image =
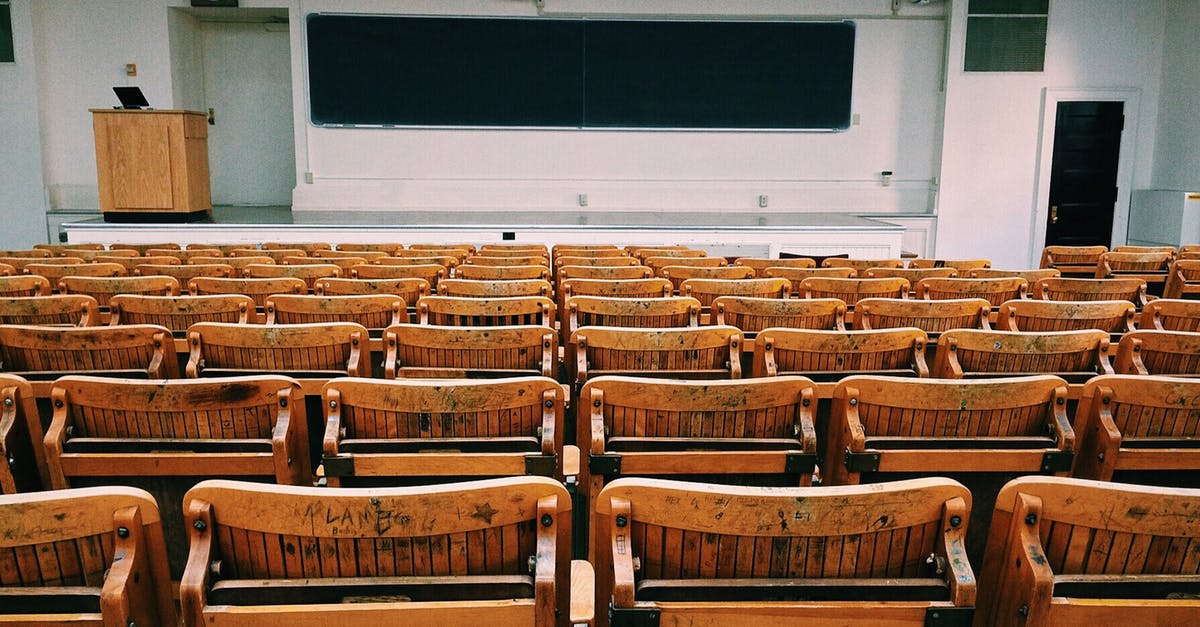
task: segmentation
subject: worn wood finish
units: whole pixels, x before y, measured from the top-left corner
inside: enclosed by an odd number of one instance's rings
[[[69,256],[73,257],[77,257],[89,263],[96,262],[120,262],[114,260],[126,260],[132,258],[136,258],[141,256],[139,252],[132,249],[114,248],[110,250],[87,250],[79,249],[71,250]]]
[[[388,256],[392,256],[397,251],[403,250],[404,246],[402,243],[373,243],[354,242],[352,243],[340,243],[336,245],[335,251],[345,251],[353,253],[362,252],[381,252]]]
[[[1067,278],[1042,278],[1034,285],[1033,298],[1040,300],[1073,301],[1124,300],[1132,302],[1139,308],[1144,307],[1148,301],[1145,280],[1138,278],[1117,278],[1101,279]]]
[[[949,300],[915,300],[891,298],[871,298],[860,300],[854,311],[854,328],[860,330],[912,327],[918,328],[930,334],[958,328],[990,329],[989,317],[992,303],[982,298],[972,298]]]
[[[991,261],[988,259],[961,259],[957,260],[949,259],[938,259],[916,258],[909,261],[908,267],[912,269],[921,269],[952,268],[958,270],[960,274],[964,275],[970,270],[978,268],[991,268]]]
[[[851,309],[863,298],[907,298],[912,286],[906,278],[882,278],[876,279],[854,278],[810,277],[802,280],[796,289],[802,298],[836,298],[842,300]]]
[[[843,379],[835,388],[822,475],[823,481],[832,485],[855,484],[861,481],[861,472],[847,464],[851,455],[878,454],[878,472],[939,474],[973,472],[1006,472],[1029,475],[1044,472],[1043,459],[1047,453],[1074,453],[1076,437],[1066,414],[1067,383],[1058,377],[1046,376],[1010,378],[977,381],[909,380],[871,376],[856,376]]]
[[[1200,545],[1200,491],[1106,483],[1058,477],[1023,477],[1006,484],[997,498],[980,578],[976,625],[1191,625],[1200,614],[1200,601],[1194,593],[1200,588],[1196,547]],[[1057,590],[1076,582],[1093,584],[1089,592],[1079,585],[1068,595]],[[1155,583],[1171,581],[1186,594],[1166,596],[1170,588]],[[1134,592],[1137,585],[1150,592]]]
[[[382,329],[392,325],[410,322],[407,307],[404,300],[392,295],[354,295],[334,296],[291,294],[279,294],[267,297],[264,307],[267,325],[339,322],[352,322],[370,329]]]
[[[674,247],[664,246],[662,247],[638,247],[629,251],[631,255],[637,258],[646,266],[646,259],[653,257],[672,258],[694,258],[707,257],[708,255],[706,251],[680,246]]]
[[[26,297],[0,297],[0,324],[18,324],[48,326],[71,326],[86,327],[98,324],[99,305],[94,297],[84,294],[59,295]]]
[[[1106,278],[1135,276],[1153,283],[1161,283],[1165,281],[1167,273],[1174,258],[1173,248],[1170,252],[1109,252],[1101,254],[1096,267],[1095,278],[1101,279]]]
[[[331,244],[326,242],[262,242],[260,245],[261,249],[266,250],[299,249],[310,255],[317,250],[332,250]]]
[[[699,300],[702,306],[702,313],[709,309],[716,298],[723,296],[737,296],[786,299],[790,296],[792,288],[790,280],[779,278],[744,279],[690,278],[680,283],[681,295],[690,296]]]
[[[623,249],[614,244],[556,244],[551,246],[552,255],[556,257],[560,255],[566,256],[578,252],[594,256],[626,256],[627,254]]]
[[[172,596],[159,510],[152,496],[143,491],[124,486],[53,491],[0,497],[0,588],[11,601],[24,600],[41,608],[35,615],[0,614],[0,624],[114,625],[175,625],[178,619]],[[91,597],[92,612],[81,613],[63,612],[63,598],[69,595]]]
[[[564,334],[564,339],[569,340],[571,333],[584,326],[604,326],[638,328],[695,327],[699,325],[700,302],[690,297],[634,298],[624,298],[614,299],[591,296],[574,296],[568,300],[567,324]]]
[[[236,249],[228,251],[227,256],[236,258],[253,257],[270,257],[275,264],[281,264],[286,259],[290,257],[299,257],[307,259],[308,255],[304,250],[295,248],[266,249],[248,248]]]
[[[756,276],[763,277],[767,268],[776,267],[782,268],[815,269],[816,265],[815,260],[808,258],[771,259],[765,258],[739,257],[734,262],[735,266],[749,267],[755,270]]]
[[[868,268],[863,274],[863,278],[905,278],[913,285],[924,278],[957,278],[960,271],[952,267],[922,268],[886,268]]]
[[[492,256],[481,253],[470,257],[465,261],[464,265],[487,266],[544,266],[549,272],[549,259],[543,256],[533,255]]]
[[[940,378],[961,378],[971,376],[1005,374],[1053,374],[1075,381],[1098,374],[1113,374],[1110,358],[1110,334],[1104,331],[1088,330],[1049,332],[1014,332],[959,329],[943,333],[939,341],[933,375]]]
[[[802,298],[802,294],[797,292],[802,281],[807,278],[814,277],[847,279],[857,277],[857,271],[853,268],[846,267],[834,268],[804,268],[781,266],[770,266],[759,274],[765,278],[785,278],[792,282],[793,294]]]
[[[1140,330],[1126,334],[1121,338],[1113,368],[1116,373],[1139,375],[1164,375],[1191,376],[1200,375],[1200,333],[1176,331]]]
[[[179,378],[179,373],[174,344],[168,329],[154,325],[128,325],[117,327],[89,327],[81,328],[14,325],[0,325],[0,357],[5,371],[28,377],[52,378],[71,373],[108,372],[152,378]]]
[[[531,375],[554,377],[557,369],[557,342],[552,327],[532,325],[465,327],[451,327],[409,324],[390,327],[383,333],[386,352],[384,365],[387,378],[412,376],[421,377],[479,377],[492,378],[500,376]]]
[[[447,279],[437,284],[437,295],[476,298],[492,298],[533,296],[550,297],[553,293],[552,285],[547,281],[540,279],[494,281],[458,279]]]
[[[188,286],[189,294],[200,295],[240,294],[252,298],[258,307],[263,307],[268,296],[275,294],[304,294],[308,292],[308,285],[304,279],[293,277],[269,278],[227,278],[197,277],[190,280]]]
[[[318,250],[312,251],[309,258],[328,260],[332,263],[337,259],[362,259],[364,263],[391,256],[388,252],[381,250],[370,250],[348,251],[340,249],[336,250]]]
[[[437,291],[441,283],[448,275],[447,267],[437,264],[389,265],[364,264],[351,267],[351,277],[355,279],[380,281],[384,280],[419,279],[427,283],[430,293]],[[406,302],[416,302],[415,299],[411,301],[406,299]],[[323,280],[318,283],[328,283]]]
[[[1139,321],[1139,328],[1146,329],[1195,332],[1200,330],[1200,302],[1191,300],[1164,299],[1152,300],[1143,307]]]
[[[880,267],[903,268],[906,266],[905,260],[901,259],[852,259],[837,257],[830,257],[823,260],[821,266],[826,268],[841,267],[847,267],[855,269],[859,276],[863,276],[867,269]]]
[[[543,265],[476,265],[468,263],[456,269],[456,277],[469,280],[487,280],[491,281],[539,279],[548,281],[551,276],[549,268]]]
[[[223,257],[224,253],[219,248],[191,248],[184,250],[152,248],[142,253],[147,256],[173,256],[180,260],[183,265],[189,264],[191,259],[195,257]]]
[[[973,606],[976,581],[966,558],[964,538],[972,497],[965,487],[948,479],[919,479],[878,486],[791,488],[738,487],[631,478],[613,481],[599,494],[591,522],[596,550],[596,607],[655,609],[664,624],[715,625],[758,623],[773,625],[805,623],[924,624],[927,609]],[[674,584],[681,589],[672,601],[643,600],[649,592]],[[714,593],[735,586],[744,588],[737,600],[707,603]],[[885,593],[912,586],[914,599],[890,602]],[[820,597],[834,583],[844,596],[830,600],[806,601],[809,597]],[[946,565],[939,572],[930,563]]]
[[[110,325],[151,324],[162,326],[174,332],[186,331],[191,325],[200,322],[223,322],[243,324],[250,322],[255,315],[255,303],[250,297],[238,294],[194,296],[164,296],[116,295],[110,302]]]
[[[642,264],[652,269],[655,276],[663,276],[664,268],[671,267],[713,268],[725,267],[729,264],[724,257],[715,257],[699,256],[695,257],[675,256],[660,256],[656,255],[642,258]]]
[[[196,381],[180,380],[145,381],[68,375],[55,382],[51,395],[55,411],[44,441],[51,489],[68,488],[77,477],[161,476],[191,478],[213,475],[266,477],[283,484],[311,485],[306,422],[302,392],[298,383],[285,377],[264,375]]]
[[[988,268],[975,268],[961,274],[970,278],[1003,278],[1010,277],[1023,278],[1032,286],[1036,284],[1040,279],[1045,278],[1057,277],[1061,276],[1061,271],[1052,268],[1017,270],[1011,270]]]
[[[429,325],[452,326],[486,326],[535,325],[553,327],[556,319],[554,302],[549,298],[537,296],[502,298],[474,298],[439,296],[427,296],[417,302],[418,323]]]
[[[778,328],[770,328],[760,331],[756,339],[752,371],[754,377],[767,377],[785,374],[817,375],[821,373],[837,373],[841,375],[856,373],[884,373],[905,376],[929,377],[929,371],[925,359],[926,333],[916,328],[903,328],[879,330],[836,331]]]
[[[615,250],[609,251],[596,251],[604,253],[612,252],[612,255],[605,254],[601,255],[554,255],[553,266],[556,272],[563,267],[570,266],[597,267],[625,267],[641,265],[636,258],[624,255],[621,251]]]
[[[52,291],[52,286],[46,278],[36,275],[19,275],[17,276],[0,276],[0,297],[25,297],[48,296]]]
[[[558,286],[562,286],[566,280],[575,279],[627,280],[634,279],[647,279],[653,277],[653,271],[647,267],[639,265],[632,266],[562,266],[558,269],[556,277]]]
[[[216,243],[206,242],[204,243],[189,243],[184,246],[184,251],[212,249],[220,251],[222,256],[227,254],[227,252],[236,249],[242,249],[247,248],[247,244],[243,243]]]
[[[593,326],[580,328],[571,336],[570,343],[574,348],[574,358],[568,364],[571,380],[578,388],[595,376],[620,374],[657,377],[695,379],[736,379],[742,377],[741,360],[743,334],[733,326],[708,326],[692,328],[638,329]]]
[[[122,265],[110,263],[50,264],[37,264],[25,265],[25,273],[41,276],[47,279],[56,290],[62,279],[67,276],[90,277],[120,277],[128,274]]]
[[[497,261],[495,265],[523,265],[527,263],[534,265],[549,265],[549,252],[543,247],[520,248],[510,249],[495,249],[489,248],[485,245],[477,255],[472,255],[471,259],[479,257],[484,259],[483,265],[490,263],[492,259],[503,258],[512,258],[520,261],[502,263]],[[471,263],[468,259],[467,263]]]
[[[0,257],[9,258],[21,258],[25,259],[40,258],[48,258],[53,256],[52,252],[48,250],[39,248],[31,248],[33,249],[15,250],[0,250]]]
[[[535,253],[548,258],[549,256],[549,250],[547,246],[543,244],[523,243],[487,243],[480,246],[478,252],[482,255],[490,254],[495,251],[514,253],[519,252],[527,254]]]
[[[1172,263],[1163,290],[1163,297],[1169,299],[1200,298],[1200,259],[1180,259]]]
[[[1178,252],[1188,247],[1186,246],[1180,246],[1178,250],[1173,246],[1151,246],[1129,245],[1114,246],[1111,252],[1136,253],[1167,253],[1173,256]]]
[[[324,296],[345,295],[394,295],[402,299],[407,303],[415,303],[422,297],[430,294],[430,283],[424,279],[418,278],[401,278],[397,279],[322,279],[317,282],[315,288],[315,294]]]
[[[317,281],[324,278],[336,278],[341,276],[341,268],[335,264],[322,264],[286,265],[258,264],[251,264],[242,269],[247,278],[280,278],[289,277],[302,279],[306,285],[306,290],[311,290]]]
[[[340,489],[261,485],[227,481],[205,481],[189,491],[184,504],[191,541],[191,555],[179,589],[185,626],[262,624],[262,620],[290,624],[374,625],[397,619],[405,624],[489,624],[499,619],[507,623],[566,627],[570,609],[570,498],[562,484],[544,477],[519,477],[411,488]],[[415,599],[401,604],[361,598],[368,603],[345,605],[313,597],[323,588],[334,586],[335,597],[356,596],[355,589],[375,581],[399,590],[433,581],[464,582],[462,599],[438,602]],[[208,602],[224,586],[256,583],[263,601],[249,605],[222,605]],[[269,605],[270,588],[310,585],[309,598],[292,605]],[[517,575],[532,593],[529,597],[496,599],[488,589]]]
[[[397,251],[396,256],[380,258],[372,262],[377,265],[388,266],[438,265],[446,271],[447,276],[451,275],[456,268],[464,263],[464,258],[469,257],[463,250],[448,250],[446,251]]]
[[[755,278],[755,272],[753,268],[741,266],[693,266],[667,265],[656,270],[658,275],[671,281],[673,290],[683,296],[683,285],[685,280],[696,279],[738,280]],[[720,259],[718,258],[696,258],[700,259]]]
[[[332,257],[286,257],[282,260],[282,264],[286,266],[311,264],[315,261],[325,264],[329,264],[337,266],[339,270],[338,278],[351,278],[351,271],[354,267],[368,263],[367,259],[363,257],[339,256]]]
[[[988,300],[993,307],[999,307],[1004,301],[1026,298],[1028,282],[1020,278],[1011,277],[995,279],[963,278],[928,278],[918,281],[915,286],[915,295],[917,299],[930,300],[937,300],[971,298],[982,298]]]
[[[370,376],[367,328],[348,322],[297,324],[268,326],[246,325],[212,322],[200,322],[191,326],[187,334],[190,352],[185,374],[190,378],[218,374],[275,373],[297,376]]]
[[[47,251],[53,256],[69,256],[70,251],[98,251],[105,250],[105,245],[98,243],[51,244],[38,243],[33,245],[33,249]]]
[[[125,257],[105,256],[98,256],[91,262],[100,263],[115,263],[125,267],[127,274],[132,274],[136,267],[149,264],[169,266],[181,266],[182,262],[176,256],[152,256],[148,257],[136,256]]]
[[[236,274],[242,275],[247,265],[268,265],[276,263],[272,257],[265,255],[257,255],[255,256],[228,256],[212,257],[198,256],[192,257],[188,260],[188,264],[199,265],[222,264],[228,265],[234,268]]]
[[[93,297],[101,307],[108,307],[111,298],[120,294],[128,294],[152,296],[177,296],[180,292],[180,282],[172,276],[149,275],[151,276],[111,277],[98,277],[66,276],[60,280],[58,292],[65,294],[85,294]]]
[[[1195,445],[1200,436],[1200,380],[1154,376],[1111,375],[1094,378],[1084,386],[1075,418],[1080,440],[1079,454],[1073,475],[1080,478],[1111,481],[1116,471],[1164,470],[1200,473],[1200,449]]]
[[[11,265],[3,263],[0,263],[0,276],[12,276],[17,274],[17,271],[15,267]]]
[[[1063,275],[1092,277],[1102,254],[1108,252],[1108,247],[1102,246],[1045,246],[1040,261],[1039,268],[1046,269],[1050,268],[1059,270]]]
[[[463,259],[478,252],[476,246],[472,244],[461,243],[457,244],[439,244],[411,243],[405,251],[395,251],[393,256],[403,256],[403,253],[410,253],[417,254],[413,251],[437,251],[437,254],[450,254]]]
[[[136,250],[141,256],[152,256],[148,251],[157,250],[179,251],[183,249],[178,243],[168,242],[160,243],[136,244],[121,243],[116,245],[123,249]]]
[[[1020,299],[1003,302],[998,311],[996,326],[999,330],[1019,331],[1057,331],[1095,329],[1115,334],[1126,333],[1135,329],[1137,315],[1134,304],[1128,301],[1048,301]]]
[[[234,268],[226,264],[180,265],[164,265],[140,264],[135,266],[132,271],[132,276],[169,276],[178,280],[181,288],[187,286],[191,279],[199,277],[230,278],[234,276]]]
[[[846,304],[839,299],[788,299],[735,296],[720,296],[713,301],[712,306],[714,324],[735,326],[747,335],[756,334],[764,329],[772,327],[832,330],[845,330]]]
[[[325,474],[331,486],[352,485],[357,477],[484,477],[528,474],[527,460],[539,456],[549,461],[549,469],[558,479],[563,477],[562,452],[565,393],[562,386],[548,377],[518,377],[491,381],[416,379],[390,381],[350,378],[337,379],[327,383],[322,394],[326,426],[323,447]]]
[[[42,441],[43,431],[32,386],[24,378],[14,375],[0,374],[0,458],[6,461],[0,464],[0,495],[39,490],[49,485],[49,478]],[[0,584],[0,590],[12,583],[5,578]]]

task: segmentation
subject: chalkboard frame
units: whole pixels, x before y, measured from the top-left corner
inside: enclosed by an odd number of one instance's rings
[[[313,126],[321,128],[386,128],[502,130],[506,129],[612,131],[616,130],[661,131],[738,132],[840,132],[848,129],[851,121],[854,86],[854,57],[857,29],[852,20],[827,20],[823,21],[767,19],[691,19],[669,18],[655,19],[637,18],[534,18],[519,16],[502,16],[391,15],[314,12],[307,14],[305,34],[309,60],[307,69],[308,73],[309,121]],[[571,28],[578,31],[574,36],[581,37],[583,42],[577,45],[561,32],[552,34],[558,37],[558,46],[567,54],[559,55],[549,54],[551,64],[558,64],[549,71],[558,73],[558,78],[565,87],[554,92],[561,95],[579,89],[578,98],[564,97],[555,106],[570,107],[577,101],[580,108],[577,115],[573,110],[564,109],[553,111],[543,119],[531,119],[528,111],[520,111],[521,119],[448,121],[443,112],[426,103],[427,111],[433,113],[424,119],[412,111],[391,115],[377,110],[366,116],[341,111],[336,115],[329,115],[329,108],[339,92],[330,90],[330,75],[345,81],[345,72],[331,71],[329,65],[336,65],[330,56],[321,57],[332,44],[337,55],[346,55],[345,46],[337,45],[342,41],[326,33],[314,32],[314,23],[338,19],[342,25],[351,24],[365,28],[372,26],[397,25],[397,29],[419,26],[442,27],[451,24],[458,29],[465,27],[467,31],[485,25],[501,28],[541,28],[548,31],[558,30],[570,34]],[[784,119],[782,114],[777,114],[779,120],[761,124],[748,113],[742,117],[752,117],[750,123],[723,124],[724,121],[745,113],[737,107],[744,107],[743,101],[734,102],[728,94],[724,95],[728,102],[709,106],[710,101],[684,101],[688,106],[675,108],[686,113],[673,119],[648,121],[646,117],[634,119],[597,115],[596,110],[604,112],[603,102],[600,109],[593,108],[601,94],[616,94],[616,91],[605,92],[587,84],[589,69],[598,74],[596,60],[588,58],[589,46],[602,49],[605,40],[596,36],[595,32],[602,29],[622,34],[639,29],[660,36],[664,30],[687,34],[689,30],[705,29],[708,34],[724,35],[721,29],[728,31],[742,31],[745,44],[771,50],[778,57],[794,61],[804,52],[802,45],[787,41],[773,49],[762,45],[760,31],[770,31],[777,40],[788,35],[798,40],[798,33],[812,34],[817,32],[824,39],[803,41],[810,49],[821,44],[832,44],[837,48],[827,55],[837,67],[824,70],[830,77],[817,76],[818,80],[830,80],[821,92],[831,99],[826,103],[812,104],[813,96],[809,95],[804,107],[825,107],[816,116],[810,111],[804,114],[809,117]],[[779,93],[769,94],[776,99],[764,104],[760,109],[774,111],[783,109],[781,99],[788,88],[797,95],[804,85],[815,84],[796,81],[784,84]],[[709,109],[718,108],[716,123],[708,123],[688,108],[704,109],[700,106],[691,107],[692,102],[703,102]],[[498,111],[515,111],[515,102],[528,102],[502,93],[497,99]],[[482,66],[492,63],[496,48],[509,49],[505,46],[488,46],[482,43],[475,47],[488,52]],[[660,94],[662,101],[652,101],[642,109],[668,108],[673,102]],[[794,79],[801,73],[801,63],[793,63],[785,67],[792,73],[778,72]],[[644,35],[642,40],[633,39],[634,45],[650,43],[649,51],[653,51],[658,41]],[[737,73],[731,61],[728,67],[720,67],[719,60],[713,73],[719,75],[723,69],[727,75]],[[520,59],[531,58],[544,50],[526,50],[514,52]],[[342,68],[370,66],[375,64],[351,61],[344,58]],[[512,82],[520,89],[523,78],[528,82],[546,82],[541,78],[529,79],[518,75]],[[620,70],[628,66],[616,66],[617,71],[609,70],[609,80],[616,76],[618,86],[622,78]],[[495,89],[491,74],[481,75],[481,82]],[[424,94],[431,88],[435,89],[440,86],[422,83],[423,87],[413,92]],[[442,55],[459,54],[459,49],[451,50],[447,48],[435,50]],[[425,34],[409,30],[407,34],[414,42]],[[394,54],[378,63],[393,62],[404,55]],[[518,48],[527,44],[527,40],[510,40]],[[399,94],[402,88],[391,87],[388,96]],[[495,73],[510,66],[490,67],[490,72]],[[692,52],[700,51],[698,41],[692,41]],[[763,64],[771,64],[775,56],[763,57]],[[572,59],[576,54],[579,58],[577,74]],[[610,43],[607,53],[621,52]],[[701,123],[675,123],[690,114],[689,122]],[[595,120],[604,120],[597,124],[588,119],[589,114],[595,115]],[[725,117],[721,118],[720,106],[727,106]],[[787,50],[787,44],[802,49],[797,51]],[[357,87],[361,89],[369,82],[363,79]],[[823,67],[821,63],[814,63],[804,67]],[[454,87],[461,90],[466,82],[461,82]],[[745,32],[756,35],[757,39],[746,37]],[[676,63],[692,57],[680,56]],[[434,74],[426,68],[422,68],[424,74]],[[706,46],[713,40],[707,39],[702,42]],[[610,96],[608,100],[615,102],[619,99]],[[677,65],[681,72],[689,69]],[[759,88],[764,77],[759,75]],[[377,49],[375,58],[379,59],[380,53]],[[344,100],[338,100],[339,105],[345,105]],[[371,85],[380,84],[377,79]]]

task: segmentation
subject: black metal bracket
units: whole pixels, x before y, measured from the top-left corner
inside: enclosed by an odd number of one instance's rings
[[[1059,451],[1047,451],[1043,456],[1041,468],[1042,472],[1046,473],[1069,472],[1072,468],[1074,456],[1074,452],[1070,451]]]
[[[554,455],[525,455],[525,474],[550,477],[554,476],[556,469],[556,460]]]
[[[785,461],[784,472],[791,474],[811,474],[815,472],[817,457],[815,453],[787,453]]]
[[[616,608],[609,605],[609,617],[610,627],[659,627],[661,618],[661,611],[653,608]]]
[[[615,476],[621,474],[621,456],[617,454],[591,454],[589,457],[589,470],[592,475],[605,476]]]
[[[333,457],[324,457],[322,462],[325,476],[330,477],[354,476],[354,458],[350,456],[337,456]]]
[[[924,624],[927,627],[969,627],[973,624],[974,611],[974,607],[943,607],[939,608],[927,608]]]
[[[846,450],[845,457],[845,465],[848,471],[856,473],[871,472],[876,472],[879,468],[881,457],[881,453],[877,452],[865,452],[857,453]]]

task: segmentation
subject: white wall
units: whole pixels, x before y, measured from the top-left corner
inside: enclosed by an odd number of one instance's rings
[[[5,226],[0,231],[0,249],[21,249],[46,241],[45,206],[41,157],[42,148],[39,127],[37,80],[29,0],[14,0],[10,6],[14,36],[14,63],[0,63],[0,222]]]
[[[963,68],[966,0],[953,0],[940,193],[938,209],[937,255],[945,258],[984,257],[992,259],[995,267],[1030,267],[1044,243],[1033,239],[1043,89],[1131,88],[1139,91],[1141,106],[1135,129],[1137,141],[1133,162],[1133,188],[1145,188],[1151,180],[1164,43],[1166,0],[1051,0],[1045,71],[1041,73],[964,73]]]
[[[1200,190],[1200,130],[1197,123],[1200,106],[1200,36],[1196,35],[1200,27],[1200,3],[1195,0],[1167,0],[1167,24],[1163,47],[1168,53],[1164,61],[1162,97],[1159,109],[1159,123],[1153,187],[1165,189]]]
[[[304,155],[298,155],[298,168],[306,164],[316,183],[299,185],[293,198],[297,209],[495,208],[524,207],[568,208],[576,203],[578,194],[589,194],[589,209],[624,208],[663,210],[699,208],[758,211],[757,196],[767,194],[771,210],[842,210],[872,212],[931,212],[931,179],[938,174],[941,125],[941,80],[945,22],[939,16],[944,7],[904,7],[906,17],[920,15],[938,19],[892,20],[887,2],[840,2],[839,10],[863,12],[857,18],[853,109],[862,122],[841,133],[746,133],[589,131],[352,129],[312,127],[308,122],[307,89],[297,88],[294,102],[306,122],[297,132]],[[301,0],[295,26],[310,12],[403,12],[415,14],[535,14],[534,4],[497,1],[380,3],[366,0]],[[829,4],[815,1],[691,2],[674,0],[652,3],[655,15],[744,14],[801,17],[828,13]],[[650,3],[548,0],[546,14],[561,11],[594,15],[645,7]],[[305,63],[303,40],[294,38],[293,59]],[[885,189],[879,182],[879,171],[892,170],[894,185]]]
[[[119,104],[110,87],[121,85],[139,85],[152,107],[166,109],[174,106],[166,2],[162,0],[36,0],[32,3],[34,42],[38,59],[38,95],[44,151],[43,164],[51,209],[98,209],[94,139],[90,108],[105,108]],[[138,77],[127,77],[124,71],[125,63],[137,63]]]
[[[167,13],[172,85],[172,107],[177,109],[202,110],[204,103],[203,65],[201,34],[201,24],[198,18],[178,8],[169,8]]]

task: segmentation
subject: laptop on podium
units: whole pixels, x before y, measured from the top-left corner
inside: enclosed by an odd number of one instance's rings
[[[138,86],[118,86],[112,88],[121,103],[121,109],[137,109],[148,108],[149,104],[144,95]]]

